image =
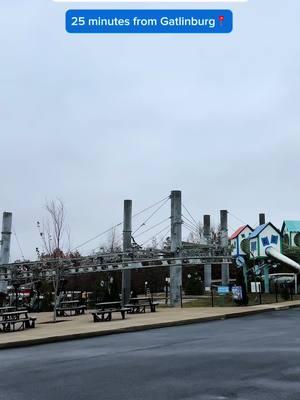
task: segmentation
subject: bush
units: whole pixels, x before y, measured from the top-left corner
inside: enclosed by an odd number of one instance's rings
[[[197,272],[193,273],[191,273],[188,275],[184,289],[185,294],[188,295],[202,295],[204,292],[204,286],[200,276],[199,276]]]

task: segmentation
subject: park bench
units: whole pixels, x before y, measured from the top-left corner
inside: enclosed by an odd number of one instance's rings
[[[75,306],[70,305],[70,306],[57,307],[56,310],[56,315],[59,316],[63,316],[65,317],[75,315],[84,315],[87,308],[85,305]]]
[[[156,312],[156,308],[159,304],[160,303],[153,302],[152,298],[148,297],[141,297],[139,298],[132,298],[130,299],[130,303],[125,305],[125,307],[129,308],[128,314],[129,313],[145,313],[147,308],[149,307],[151,313],[152,312]]]
[[[94,321],[95,322],[102,322],[111,321],[112,319],[112,314],[115,313],[121,313],[122,319],[124,320],[127,312],[129,311],[129,308],[110,308],[112,309],[107,309],[97,310],[97,311],[92,313]]]
[[[28,314],[27,310],[21,310],[23,311],[18,311],[8,312],[2,313],[0,317],[0,331],[5,332],[17,331],[24,330],[30,328],[35,328],[36,317],[29,317]]]

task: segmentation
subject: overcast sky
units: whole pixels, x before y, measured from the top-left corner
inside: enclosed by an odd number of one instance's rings
[[[272,222],[280,226],[283,219],[300,219],[300,187],[299,182],[300,160],[300,55],[299,26],[300,4],[299,0],[254,0],[238,5],[221,3],[221,8],[230,7],[234,12],[234,32],[229,35],[71,35],[64,32],[64,13],[67,6],[46,0],[2,0],[0,18],[0,136],[1,183],[0,210],[14,213],[14,228],[26,258],[35,256],[35,248],[40,245],[36,222],[45,218],[44,204],[46,200],[61,198],[65,204],[74,247],[122,220],[122,199],[133,199],[135,212],[167,196],[172,189],[182,190],[184,202],[195,219],[201,219],[204,213],[211,214],[216,224],[220,209],[226,209],[242,220],[255,225],[258,213],[264,211]],[[12,260],[21,257],[14,235],[12,241]],[[99,239],[80,249],[84,253],[100,244]],[[230,215],[229,222],[231,229],[237,228],[241,223]],[[166,207],[159,218],[167,218],[170,212]]]

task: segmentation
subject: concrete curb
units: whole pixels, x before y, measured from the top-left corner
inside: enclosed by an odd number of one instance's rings
[[[0,349],[6,349],[31,346],[44,344],[48,344],[66,341],[84,339],[103,336],[135,332],[157,329],[175,326],[180,326],[222,320],[250,316],[272,311],[281,311],[300,307],[300,304],[286,306],[285,305],[262,309],[252,309],[247,311],[224,314],[213,316],[194,318],[183,320],[165,322],[121,328],[103,331],[83,332],[84,333],[69,334],[58,336],[54,336],[43,338],[30,339],[6,343],[0,343]]]

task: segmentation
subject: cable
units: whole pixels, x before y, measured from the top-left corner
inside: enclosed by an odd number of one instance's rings
[[[121,221],[120,223],[119,223],[111,228],[108,229],[97,235],[81,244],[77,246],[70,250],[73,251],[83,246],[100,237],[109,232],[115,228],[123,224],[122,223]]]
[[[192,226],[193,226],[197,229],[199,229],[199,225],[197,225],[189,219],[183,214],[182,213],[182,217],[188,221],[191,225]]]
[[[171,218],[169,217],[156,224],[144,231],[137,235],[135,236],[138,237],[139,237],[151,230],[165,222]]]
[[[183,207],[187,212],[197,226],[198,223],[197,222],[191,214],[184,204],[182,204]]]
[[[164,201],[168,199],[168,200],[170,199],[170,195],[168,195],[168,196],[159,201],[148,207],[143,210],[142,210],[137,213],[133,215],[133,218],[141,214],[146,211],[147,211],[152,208]]]
[[[162,207],[169,201],[169,197],[165,202],[158,207],[146,220],[133,232],[133,236],[138,230],[139,232],[139,229],[146,225],[146,224]]]
[[[102,236],[110,231],[115,228],[123,224],[123,221],[119,223],[95,236],[88,240],[82,243],[70,250],[71,251],[77,250],[79,248]],[[167,199],[171,198],[168,196],[166,197],[165,197],[161,200],[146,208],[133,215],[132,218],[134,218],[139,215],[148,210],[154,207]]]
[[[234,233],[236,230],[236,229],[232,227],[232,226],[228,224],[228,226]]]
[[[141,246],[143,246],[147,243],[154,238],[155,238],[160,234],[165,231],[165,230],[170,228],[169,225],[165,227],[150,238],[141,244]]]
[[[199,234],[199,230],[198,232],[194,227],[189,224],[188,224],[184,221],[183,220],[183,225],[189,230],[195,234]]]
[[[190,223],[183,220],[182,223],[185,227],[186,226],[192,230],[196,231],[195,232],[199,233],[199,228],[197,228],[193,225],[190,224]]]
[[[132,218],[133,218],[148,210],[152,208],[156,205],[159,204],[160,204],[160,206],[139,226],[132,234],[133,235],[143,226],[147,225],[146,224],[152,217],[154,215],[169,201],[170,197],[171,196],[168,196],[158,202],[154,203],[153,205],[148,207],[141,211],[133,215]],[[115,229],[116,227],[121,225],[123,223],[120,223],[114,227],[113,227],[109,230]],[[92,252],[99,249],[98,248],[98,247],[94,248],[89,252]],[[122,235],[121,233],[118,240],[120,241],[122,239]],[[161,205],[160,203],[164,202]],[[105,234],[107,232],[106,230]]]
[[[184,224],[184,226],[187,230],[191,234],[195,237],[198,237],[200,239],[202,237],[199,231],[195,231],[195,230],[190,228],[188,225]]]
[[[247,225],[247,223],[241,219],[237,217],[233,214],[228,211],[229,216],[230,215],[240,222],[241,222],[246,225]]]
[[[116,243],[120,243],[121,245],[122,241],[122,237],[123,235],[122,233],[120,234],[121,233],[117,234],[117,235],[114,241]],[[87,252],[88,254],[92,253],[96,251],[97,252],[99,252],[99,250],[102,246],[100,246],[100,245],[96,247]]]
[[[192,226],[184,221],[183,222],[183,227],[184,227],[190,230],[190,231],[194,231],[193,232],[198,234],[200,232],[198,231]]]
[[[17,244],[20,252],[21,254],[22,259],[23,257],[23,261],[25,261],[25,259],[21,246],[19,241],[15,230],[14,227],[12,227],[13,233],[16,239]]]
[[[170,228],[164,235],[161,239],[161,243],[163,244],[166,239],[169,234],[170,236]]]

